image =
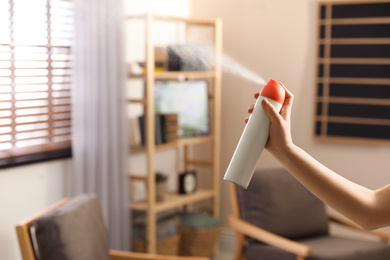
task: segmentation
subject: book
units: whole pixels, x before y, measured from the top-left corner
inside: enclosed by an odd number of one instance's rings
[[[155,114],[155,144],[157,145],[176,141],[178,138],[178,133],[179,129],[178,122],[178,114]],[[139,122],[139,126],[141,138],[141,145],[146,145],[145,126],[145,116],[143,115],[138,118]]]
[[[161,117],[160,115],[156,115],[155,118],[155,144],[158,145],[163,143],[163,136],[161,122]],[[140,132],[141,136],[141,145],[145,145],[146,143],[146,138],[145,129],[146,131],[145,124],[145,116],[143,115],[138,117],[139,123]]]
[[[175,142],[178,138],[179,125],[178,124],[178,114],[160,114],[161,118],[161,124],[163,136],[164,143]]]

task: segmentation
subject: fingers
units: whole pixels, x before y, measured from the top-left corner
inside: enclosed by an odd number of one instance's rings
[[[281,109],[280,114],[284,120],[289,121],[290,121],[291,116],[291,112],[293,104],[294,96],[283,84],[284,83],[279,82],[282,87],[284,88],[285,92],[285,99],[283,105]]]
[[[262,104],[263,110],[267,113],[272,123],[272,121],[276,122],[276,120],[279,120],[283,118],[285,120],[289,120],[291,114],[292,104],[293,106],[294,95],[282,84],[284,83],[279,82],[282,87],[284,88],[285,92],[285,98],[282,109],[281,108],[280,115],[279,114],[273,106],[265,99],[263,100],[261,106]],[[254,106],[253,104],[248,107],[248,113],[252,114]],[[260,96],[260,92],[256,92],[254,95],[255,100],[256,99]],[[248,116],[246,119],[245,117],[245,123],[247,123],[249,118]]]
[[[248,108],[248,113],[252,114],[250,113],[252,113],[254,108],[254,104],[251,104]]]
[[[280,116],[278,112],[275,108],[267,99],[263,99],[261,103],[263,109],[268,116],[271,122],[271,123],[275,123],[280,120]]]
[[[254,108],[254,104],[251,104],[248,108],[248,113],[251,114],[252,113]],[[249,118],[250,117],[246,117],[244,120],[246,125],[247,121],[248,123]]]
[[[282,87],[284,88],[285,92],[285,98],[283,106],[284,104],[284,106],[288,106],[288,107],[292,106],[293,102],[294,96],[283,84],[284,83],[279,82]]]

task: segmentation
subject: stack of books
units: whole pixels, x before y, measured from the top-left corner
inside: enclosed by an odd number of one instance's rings
[[[155,143],[156,145],[173,142],[178,139],[178,129],[179,131],[178,122],[178,114],[155,114]],[[138,118],[139,122],[141,137],[141,144],[144,145],[146,144],[145,127],[145,116],[143,115]]]

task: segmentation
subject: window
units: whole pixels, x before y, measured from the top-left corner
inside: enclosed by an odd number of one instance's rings
[[[67,157],[71,155],[71,83],[71,61],[72,19],[73,13],[71,1],[61,0],[0,0],[0,167],[22,164],[28,162]]]

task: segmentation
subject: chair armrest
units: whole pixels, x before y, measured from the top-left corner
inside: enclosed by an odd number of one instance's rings
[[[390,232],[388,232],[381,230],[366,230],[361,227],[353,222],[343,217],[330,213],[328,213],[328,216],[330,220],[334,222],[342,225],[348,227],[355,229],[368,234],[374,235],[378,237],[383,241],[386,242],[390,240]]]
[[[233,216],[229,216],[229,224],[236,232],[241,233],[245,235],[260,241],[267,244],[278,248],[304,258],[311,256],[311,248],[308,246],[286,238],[280,236],[266,230],[260,228],[247,222],[237,218]]]
[[[110,250],[110,255],[112,260],[144,260],[142,259],[149,260],[211,260],[207,257],[194,257],[180,256],[160,255],[154,254],[140,253],[124,251],[114,250]]]

